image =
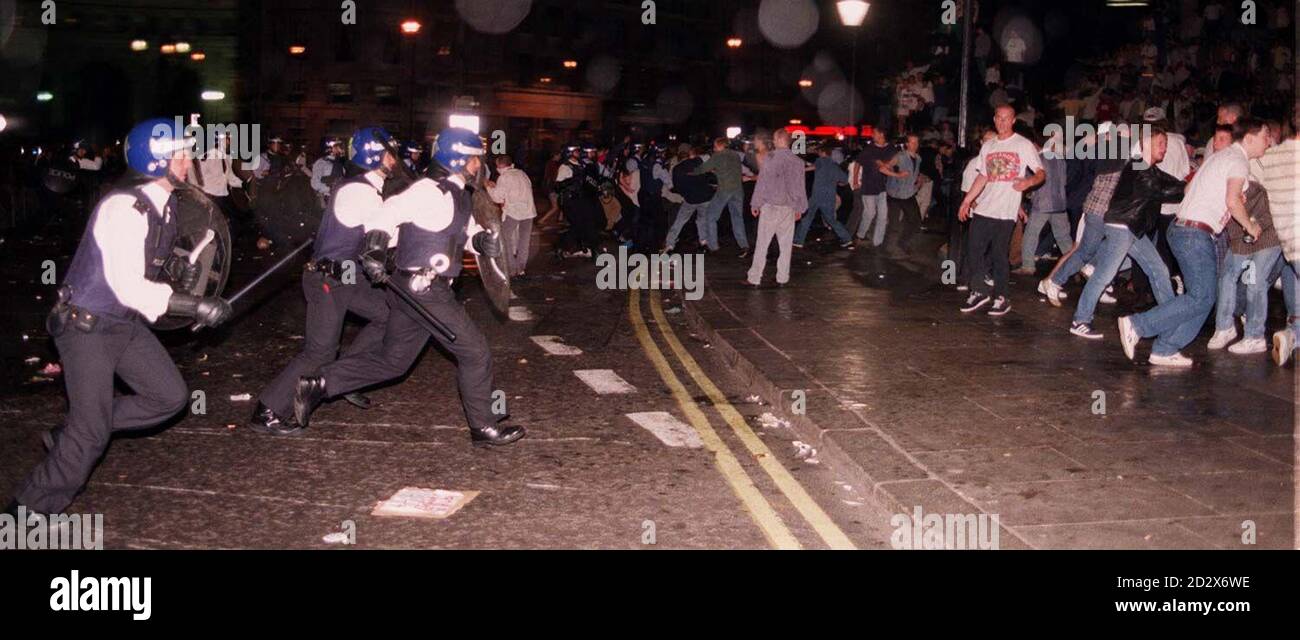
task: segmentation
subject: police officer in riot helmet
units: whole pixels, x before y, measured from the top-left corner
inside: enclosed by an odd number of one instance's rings
[[[385,202],[381,216],[366,224],[365,250],[361,257],[364,272],[372,281],[408,291],[417,303],[455,337],[450,340],[391,289],[387,298],[391,311],[382,350],[355,353],[322,367],[317,375],[300,378],[294,400],[295,419],[306,427],[312,413],[323,399],[399,378],[409,370],[431,336],[455,358],[459,393],[473,444],[506,445],[526,435],[523,427],[500,425],[507,416],[494,413],[492,395],[494,391],[491,356],[487,340],[456,299],[451,285],[461,270],[463,250],[494,256],[501,254],[501,240],[480,227],[472,218],[472,196],[465,186],[479,171],[485,147],[477,134],[466,129],[452,128],[442,131],[434,145],[434,161],[448,173],[445,177],[423,177]],[[384,260],[389,245],[396,245],[395,272],[389,275]]]
[[[324,140],[322,156],[313,163],[311,171],[311,187],[320,197],[323,204],[330,195],[333,186],[344,177],[345,171],[343,140],[336,137],[329,137]]]
[[[182,411],[190,397],[186,385],[170,356],[148,326],[165,315],[189,317],[200,327],[215,327],[229,318],[231,306],[220,298],[195,296],[174,288],[163,277],[178,235],[176,190],[182,187],[192,163],[189,151],[194,144],[171,120],[159,118],[138,123],[126,136],[126,157],[134,175],[115,186],[95,207],[59,290],[58,302],[47,319],[47,327],[61,357],[68,400],[68,412],[63,426],[45,435],[47,456],[27,477],[8,509],[13,514],[20,505],[36,513],[56,513],[66,509],[83,486],[114,433],[157,426]],[[115,377],[125,383],[133,393],[115,394]],[[180,279],[191,283],[194,268],[186,265],[191,271]]]
[[[346,315],[353,314],[368,322],[343,353],[343,358],[355,353],[380,351],[389,315],[384,293],[360,275],[356,258],[364,247],[365,225],[378,219],[383,203],[382,193],[385,183],[397,168],[398,159],[386,150],[395,142],[389,133],[380,127],[362,127],[352,135],[348,161],[362,173],[337,181],[315,236],[312,259],[305,266],[302,285],[307,307],[303,349],[258,396],[258,404],[249,426],[256,431],[272,435],[295,435],[303,428],[292,419],[293,396],[297,382],[302,376],[314,374],[324,365],[336,359]],[[370,400],[358,391],[343,395],[349,403],[364,409],[370,407]]]

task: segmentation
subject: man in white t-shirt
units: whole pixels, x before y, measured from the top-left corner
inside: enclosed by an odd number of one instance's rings
[[[1178,209],[1176,222],[1169,228],[1168,242],[1182,272],[1186,293],[1143,313],[1119,318],[1121,344],[1128,359],[1133,359],[1135,346],[1142,337],[1157,337],[1148,361],[1153,365],[1189,367],[1193,362],[1179,351],[1197,337],[1216,301],[1219,278],[1215,240],[1230,220],[1236,220],[1250,235],[1258,237],[1261,227],[1246,212],[1244,193],[1249,175],[1249,161],[1262,156],[1271,143],[1268,127],[1263,122],[1241,117],[1234,126],[1232,145],[1210,157],[1194,176]]]
[[[1024,192],[1043,183],[1046,176],[1038,151],[1029,140],[1013,131],[1016,114],[1013,106],[1003,105],[996,109],[994,120],[997,137],[982,146],[976,167],[978,176],[963,201],[958,214],[961,221],[971,220],[967,250],[971,268],[970,276],[971,294],[961,309],[963,313],[972,313],[992,301],[989,315],[1004,316],[1010,309],[1008,284],[1010,267],[1008,252],[1016,221],[1021,214],[1020,206]],[[984,279],[991,273],[995,283],[991,292]]]

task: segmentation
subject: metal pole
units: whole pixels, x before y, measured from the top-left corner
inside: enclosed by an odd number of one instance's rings
[[[851,82],[850,105],[850,116],[848,125],[856,128],[856,113],[855,109],[856,91],[856,44],[859,27],[854,27],[851,60]],[[860,135],[860,130],[856,132]]]
[[[967,135],[968,123],[969,82],[972,42],[972,0],[963,0],[963,32],[959,116],[958,130],[957,135],[960,148],[965,149],[968,145]]]

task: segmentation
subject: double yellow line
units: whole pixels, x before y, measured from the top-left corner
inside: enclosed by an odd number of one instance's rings
[[[789,529],[768,500],[763,496],[728,445],[720,438],[674,371],[668,360],[652,338],[641,313],[639,289],[630,291],[629,314],[634,331],[644,351],[670,390],[680,408],[697,432],[704,446],[715,455],[715,464],[771,545],[778,549],[802,549],[802,545]],[[804,519],[831,549],[856,549],[852,542],[778,460],[682,345],[664,316],[658,294],[652,291],[650,295],[651,312],[664,340],[682,367],[709,398],[714,407],[744,445],[750,454]]]

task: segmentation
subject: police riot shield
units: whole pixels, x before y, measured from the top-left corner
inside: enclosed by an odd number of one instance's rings
[[[232,262],[232,245],[229,224],[219,207],[203,192],[193,185],[186,184],[176,188],[177,202],[175,210],[177,218],[178,233],[172,256],[163,267],[162,277],[178,291],[182,289],[186,272],[192,267],[198,270],[186,292],[197,296],[220,296],[226,286]],[[163,330],[173,330],[191,326],[193,319],[185,317],[166,315],[159,318],[153,327]]]
[[[319,196],[311,187],[310,178],[295,169],[291,168],[279,174],[273,173],[258,180],[256,187],[257,196],[253,205],[254,216],[262,234],[278,246],[286,248],[296,246],[314,237],[319,227],[323,211],[323,207]]]
[[[501,254],[493,258],[479,254],[475,254],[479,274],[483,287],[492,307],[500,317],[508,317],[509,302],[512,296],[510,280],[511,266],[508,261],[502,236],[501,221],[501,210],[490,198],[485,189],[480,186],[475,188],[472,194],[472,214],[477,224],[494,235],[501,243]]]

